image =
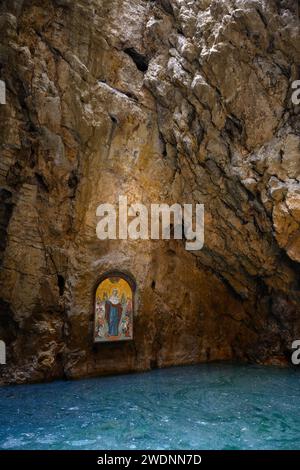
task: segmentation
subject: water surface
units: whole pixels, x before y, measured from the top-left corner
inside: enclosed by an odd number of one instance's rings
[[[210,364],[157,370],[146,373],[75,381],[59,381],[48,384],[13,386],[0,388],[1,413],[0,418],[0,449],[300,449],[300,370],[269,367]]]

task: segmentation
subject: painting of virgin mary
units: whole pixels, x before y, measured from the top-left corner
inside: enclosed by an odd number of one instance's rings
[[[128,281],[120,276],[112,276],[104,279],[98,286],[96,291],[95,308],[95,317],[94,342],[106,342],[128,340],[132,339],[133,323],[133,291]]]

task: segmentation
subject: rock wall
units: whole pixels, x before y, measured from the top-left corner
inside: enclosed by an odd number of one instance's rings
[[[300,135],[299,108],[291,102],[292,82],[299,78],[300,46],[296,2],[292,0],[27,0],[0,1],[0,77],[7,86],[7,105],[0,105],[1,124],[0,189],[1,275],[0,336],[7,344],[7,366],[0,366],[1,382],[16,383],[144,370],[149,368],[217,360],[237,360],[285,365],[289,360],[292,341],[300,337],[300,302],[299,279],[300,245]],[[99,241],[96,236],[96,207],[103,202],[117,203],[119,194],[128,196],[128,202],[205,203],[205,246],[200,252],[187,252],[181,240]],[[113,268],[132,274],[137,284],[133,342],[93,345],[93,308],[95,287],[100,276]]]

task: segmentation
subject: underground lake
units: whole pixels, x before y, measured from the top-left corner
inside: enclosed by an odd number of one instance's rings
[[[0,422],[0,449],[130,449],[298,449],[300,444],[300,415],[299,411],[300,389],[300,375],[297,369],[244,365],[218,364],[176,367],[135,374],[70,381],[60,381],[42,384],[7,386],[0,388],[1,411]]]

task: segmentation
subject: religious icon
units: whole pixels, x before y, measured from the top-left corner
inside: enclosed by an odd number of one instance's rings
[[[100,283],[96,291],[95,308],[95,317],[94,342],[106,342],[126,340],[131,340],[133,337],[133,291],[131,286],[127,280],[120,275],[107,277]]]

